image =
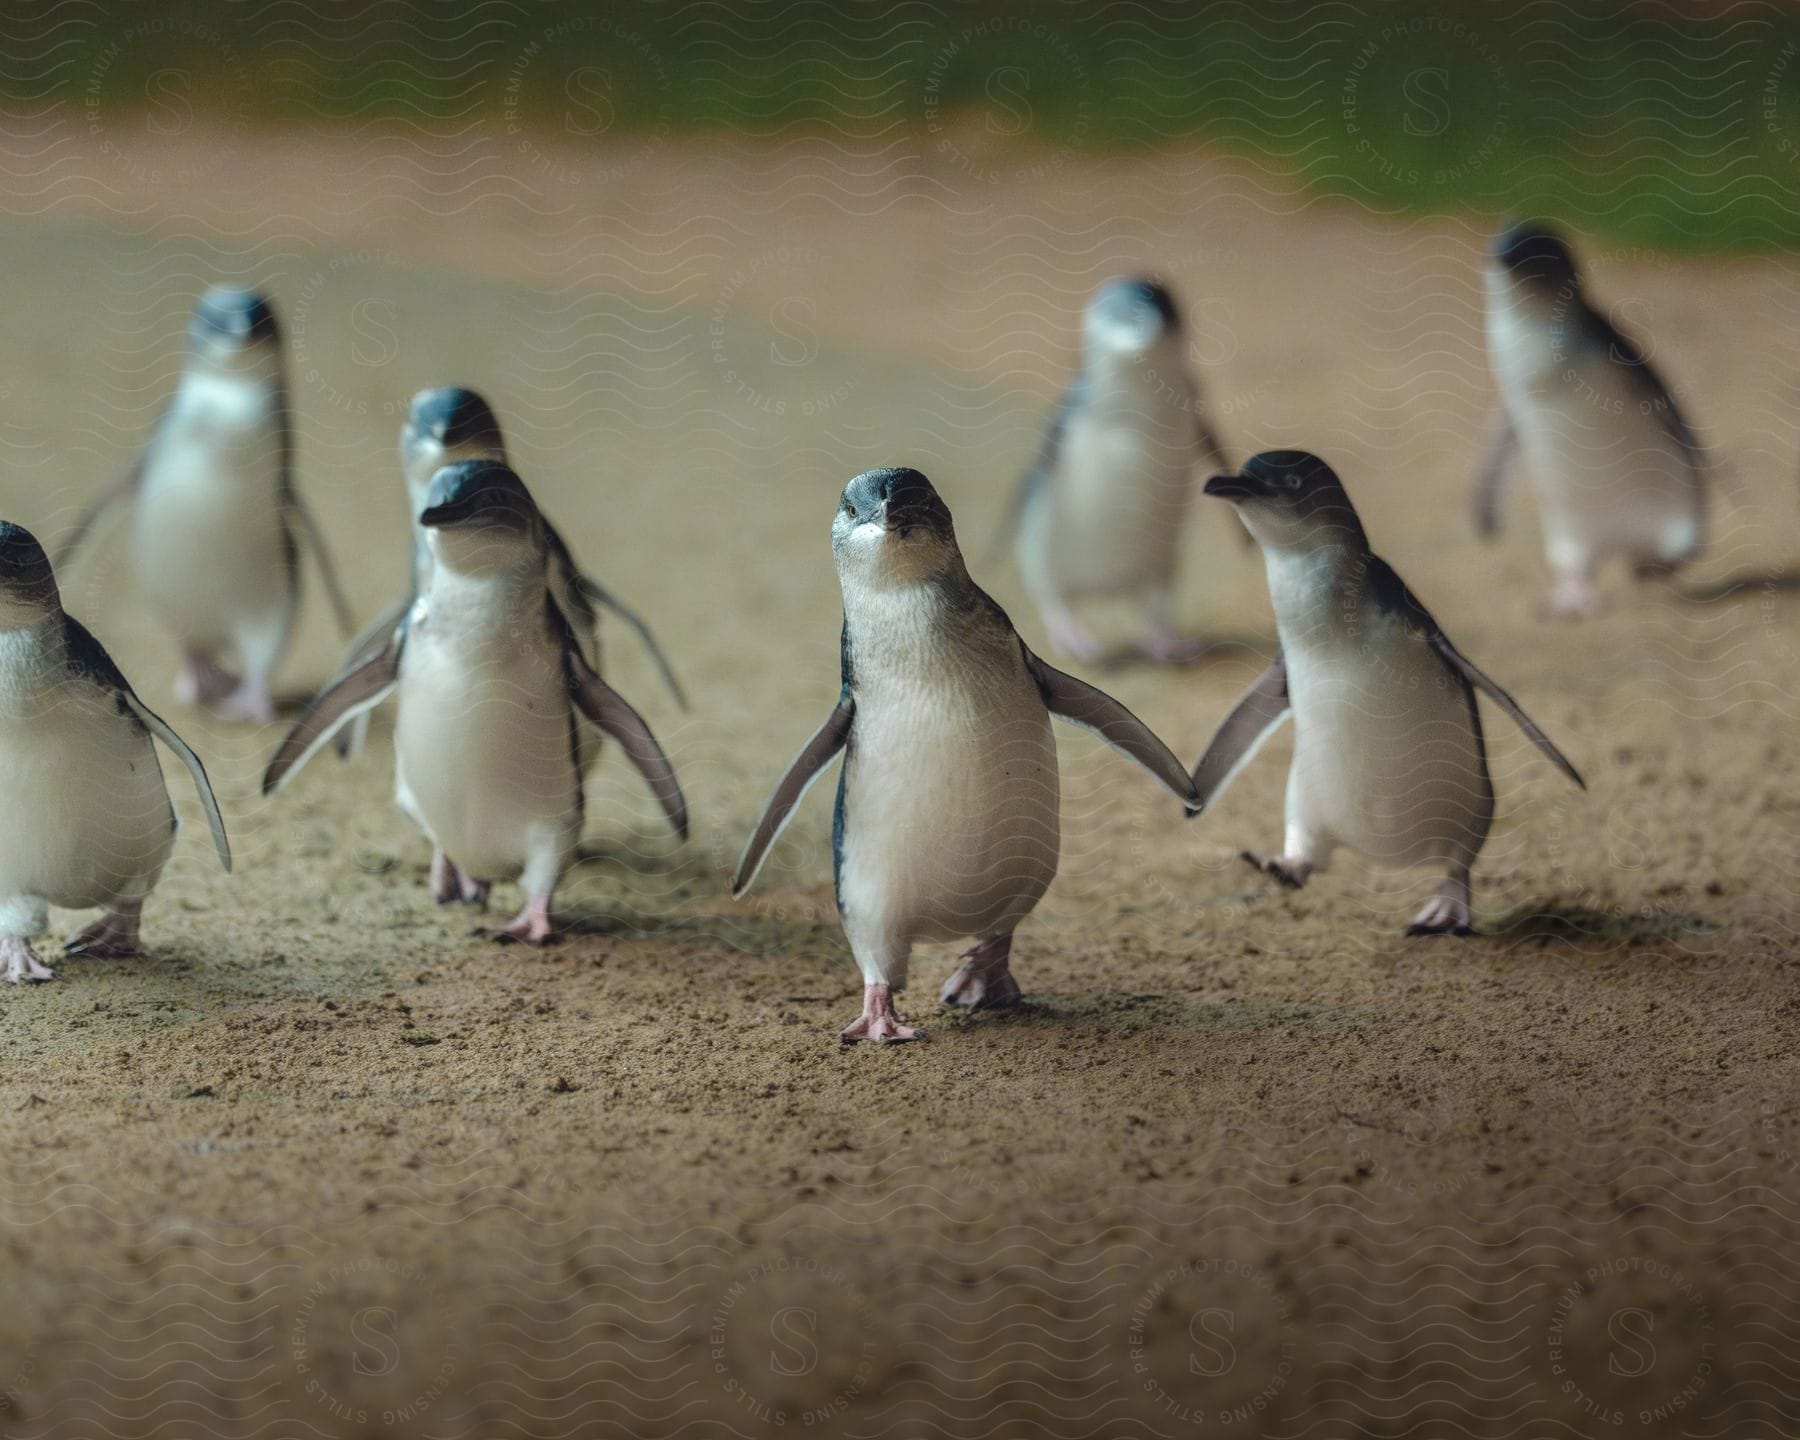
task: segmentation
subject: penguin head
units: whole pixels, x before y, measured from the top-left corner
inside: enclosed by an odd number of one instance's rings
[[[1306,451],[1280,450],[1259,453],[1247,461],[1239,475],[1217,475],[1206,481],[1205,494],[1233,502],[1247,528],[1265,549],[1305,551],[1331,547],[1366,549],[1366,537],[1355,510],[1338,476],[1323,460]]]
[[[196,353],[218,362],[260,353],[279,354],[280,330],[271,304],[265,296],[254,290],[231,286],[214,286],[204,293],[195,307],[188,329],[190,345]]]
[[[458,387],[441,387],[418,391],[401,428],[400,451],[403,471],[416,490],[415,508],[422,508],[426,488],[437,470],[447,464],[466,459],[505,459],[504,443],[496,416],[483,397],[471,390]]]
[[[879,468],[855,476],[844,489],[832,526],[833,549],[841,572],[875,584],[911,584],[939,576],[960,566],[961,559],[949,510],[926,476],[910,468]]]
[[[1510,226],[1497,235],[1491,245],[1491,262],[1496,271],[1514,285],[1531,292],[1555,295],[1580,289],[1579,272],[1567,242],[1555,229],[1539,222],[1527,221]]]
[[[1095,293],[1084,315],[1084,334],[1089,353],[1140,355],[1154,348],[1161,341],[1178,336],[1182,325],[1171,295],[1163,285],[1147,278],[1129,277],[1110,280]]]
[[[503,463],[491,460],[464,460],[439,468],[431,479],[417,523],[431,533],[433,549],[439,559],[460,572],[479,573],[515,568],[531,560],[542,560],[543,545],[539,512],[531,495],[516,473]]]
[[[60,609],[60,597],[50,562],[45,552],[33,535],[22,527],[0,520],[0,629],[12,629],[35,623],[47,612]]]

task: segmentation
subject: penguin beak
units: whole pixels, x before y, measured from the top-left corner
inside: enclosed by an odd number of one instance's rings
[[[1251,497],[1253,489],[1243,476],[1235,475],[1222,475],[1211,476],[1205,483],[1203,493],[1207,495],[1233,502]]]
[[[418,523],[428,528],[437,528],[453,525],[472,517],[478,509],[474,496],[465,496],[426,508],[418,517]]]

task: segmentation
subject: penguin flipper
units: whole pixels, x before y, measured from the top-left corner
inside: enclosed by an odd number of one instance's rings
[[[1203,807],[1213,802],[1253,758],[1263,743],[1291,712],[1284,655],[1278,650],[1272,662],[1221,724],[1196,767],[1193,779]]]
[[[752,885],[770,848],[786,826],[798,804],[817,777],[849,741],[854,714],[854,701],[846,684],[837,706],[790,766],[770,798],[741,857],[733,881],[732,898],[741,898]]]
[[[355,632],[353,614],[340,581],[334,561],[313,515],[296,492],[289,490],[285,503],[303,533],[306,549],[311,553],[320,573],[340,633],[347,638]]]
[[[77,671],[111,691],[117,699],[153,737],[170,749],[187,768],[205,813],[216,851],[226,874],[232,871],[232,857],[222,815],[202,761],[168,724],[145,706],[100,641],[74,618],[64,614],[64,636],[70,662]]]
[[[1501,532],[1501,512],[1519,454],[1519,434],[1503,404],[1496,408],[1482,455],[1478,463],[1473,481],[1472,504],[1476,532],[1482,539],[1492,539]]]
[[[395,631],[387,645],[355,667],[340,674],[309,705],[281,743],[266,769],[261,788],[264,795],[270,794],[300,770],[346,723],[374,708],[394,690],[399,681],[399,663],[405,642],[404,624]]]
[[[602,731],[617,741],[650,787],[680,838],[685,841],[690,833],[687,806],[672,765],[646,723],[634,708],[592,670],[571,640],[564,641],[565,664],[575,703],[584,715]]]
[[[1428,634],[1430,644],[1455,675],[1484,694],[1508,715],[1532,743],[1566,776],[1581,789],[1586,790],[1585,781],[1570,761],[1510,695],[1457,650],[1441,630],[1435,630]]]
[[[1368,581],[1380,606],[1400,615],[1411,628],[1421,634],[1459,682],[1483,692],[1504,711],[1543,754],[1580,788],[1587,789],[1579,772],[1513,698],[1456,648],[1431,614],[1385,561],[1371,554],[1368,563]]]
[[[232,873],[233,865],[229,842],[219,805],[202,762],[197,755],[163,720],[148,709],[135,694],[127,691],[123,697],[133,713],[148,730],[180,759],[189,772],[205,814],[215,849],[225,873]]]
[[[142,480],[148,460],[147,446],[119,478],[106,487],[88,506],[77,519],[71,531],[62,542],[53,567],[60,571],[70,564],[80,548],[103,517],[113,506],[134,496]]]
[[[1051,715],[1096,734],[1115,750],[1135,762],[1172,792],[1190,812],[1198,812],[1201,803],[1192,777],[1165,744],[1137,717],[1119,701],[1083,681],[1051,667],[1022,646],[1028,669]]]
[[[352,640],[339,667],[338,676],[342,676],[371,658],[390,640],[394,631],[406,617],[415,601],[415,597],[410,596],[385,611]],[[368,715],[366,711],[351,723],[339,729],[334,748],[342,760],[350,761],[359,754],[366,740],[368,728]]]
[[[620,601],[618,597],[583,572],[576,570],[571,575],[576,585],[591,604],[608,608],[638,634],[667,687],[682,710],[689,709],[687,698],[664,651],[644,620]]]

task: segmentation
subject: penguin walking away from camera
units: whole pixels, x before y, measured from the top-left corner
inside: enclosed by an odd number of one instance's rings
[[[235,719],[266,723],[275,717],[271,683],[292,638],[300,597],[300,542],[304,540],[320,569],[341,630],[351,632],[350,612],[318,529],[295,489],[292,433],[279,328],[269,300],[253,290],[219,286],[204,293],[188,326],[189,353],[174,396],[134,466],[80,519],[63,546],[58,565],[66,566],[98,518],[116,503],[130,503],[129,555],[139,593],[150,612],[177,638],[183,656],[176,682],[177,698]]]
[[[941,995],[947,1005],[999,1007],[1017,1004],[1021,992],[1008,967],[1014,931],[1051,884],[1059,856],[1059,783],[1051,716],[1088,728],[1146,769],[1191,809],[1197,802],[1191,779],[1165,745],[1125,707],[1093,687],[1046,665],[1026,648],[1003,610],[973,582],[964,565],[946,506],[925,476],[911,469],[877,469],[851,479],[835,514],[831,536],[844,603],[839,704],[780,781],[746,846],[734,879],[734,897],[743,896],[810,783],[843,750],[833,830],[834,882],[843,926],[865,983],[862,1014],[842,1032],[842,1040],[899,1041],[917,1037],[892,998],[905,984],[913,944],[975,937]]]
[[[1164,286],[1145,279],[1115,279],[1096,292],[1085,313],[1082,367],[1053,419],[1014,500],[1015,558],[1054,649],[1084,663],[1100,659],[1104,647],[1074,613],[1074,603],[1087,598],[1136,597],[1147,607],[1148,631],[1141,650],[1159,663],[1192,659],[1202,648],[1177,633],[1172,611],[1182,525],[1187,514],[1197,463],[1218,471],[1231,465],[1205,415],[1199,386],[1184,352],[1186,334],[1172,298]]]
[[[1478,689],[1502,708],[1568,779],[1585,789],[1579,773],[1511,697],[1464,657],[1390,567],[1371,552],[1362,525],[1340,480],[1325,462],[1304,451],[1272,451],[1251,458],[1241,474],[1209,479],[1205,493],[1232,502],[1263,552],[1281,646],[1274,660],[1220,727],[1194,772],[1202,804],[1214,801],[1279,723],[1292,713],[1297,731],[1286,799],[1285,839],[1281,856],[1264,861],[1245,851],[1245,859],[1294,889],[1327,868],[1334,849],[1343,844],[1389,866],[1444,865],[1448,877],[1409,927],[1408,934],[1467,933],[1471,929],[1470,870],[1491,826],[1495,803],[1476,698]]]
[[[264,774],[265,795],[296,773],[341,726],[397,692],[396,798],[436,847],[431,878],[436,899],[484,901],[491,881],[518,878],[527,898],[502,936],[540,944],[552,934],[551,905],[557,883],[575,855],[584,817],[582,782],[593,727],[616,740],[646,780],[679,836],[688,835],[687,805],[667,757],[637,712],[591,668],[553,593],[549,577],[550,552],[541,515],[518,475],[498,462],[476,460],[444,467],[432,480],[419,522],[427,532],[430,555],[423,592],[375,654],[325,688],[285,738]]]
[[[430,564],[430,548],[425,528],[417,522],[426,505],[431,478],[445,465],[476,458],[509,463],[499,423],[491,407],[480,394],[462,387],[438,387],[417,392],[400,429],[399,454],[413,519],[410,593],[352,641],[339,674],[346,673],[378,652],[424,588]],[[686,709],[686,698],[665,654],[643,619],[581,569],[560,533],[545,519],[542,524],[550,554],[550,582],[556,603],[572,626],[585,659],[597,672],[601,667],[597,626],[597,607],[607,607],[638,634],[679,706]],[[360,749],[367,732],[367,714],[339,732],[338,749],[346,760]]]
[[[0,831],[0,981],[54,979],[30,943],[48,929],[47,908],[103,908],[105,913],[67,943],[68,954],[123,956],[137,952],[141,910],[173,849],[177,825],[152,740],[161,740],[188,768],[201,800],[221,863],[228,873],[232,864],[223,821],[204,769],[194,752],[141,702],[100,641],[64,611],[49,560],[34,537],[16,525],[0,521],[0,792],[6,796],[7,814]]]
[[[1593,307],[1563,237],[1535,223],[1507,229],[1495,240],[1485,274],[1488,349],[1502,398],[1475,479],[1476,528],[1486,537],[1498,534],[1506,486],[1519,458],[1527,462],[1538,498],[1545,553],[1555,581],[1545,609],[1550,616],[1572,618],[1592,613],[1598,602],[1593,576],[1613,554],[1626,556],[1640,579],[1666,577],[1700,553],[1705,537],[1708,461],[1701,442],[1642,348]]]

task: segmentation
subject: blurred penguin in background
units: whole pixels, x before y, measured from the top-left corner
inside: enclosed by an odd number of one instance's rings
[[[1545,613],[1556,618],[1582,618],[1598,609],[1595,574],[1611,557],[1622,556],[1641,580],[1666,577],[1699,554],[1705,539],[1708,459],[1701,442],[1642,347],[1593,306],[1566,241],[1552,229],[1530,222],[1505,230],[1493,243],[1485,277],[1488,350],[1502,399],[1475,480],[1476,528],[1486,538],[1498,534],[1508,481],[1521,457],[1529,468],[1538,499],[1545,554],[1554,578]]]
[[[318,529],[295,488],[293,439],[279,326],[268,298],[253,290],[218,285],[202,295],[188,327],[189,350],[178,388],[139,457],[122,479],[90,508],[64,543],[57,564],[66,567],[101,515],[118,503],[129,505],[129,558],[139,596],[152,616],[174,637],[182,655],[175,686],[178,699],[231,719],[263,723],[275,718],[271,682],[291,643],[300,604],[302,542],[313,552],[342,631],[350,633],[350,613]]]
[[[1015,557],[1054,651],[1089,664],[1102,657],[1103,645],[1076,615],[1073,605],[1085,599],[1119,597],[1140,601],[1148,627],[1139,648],[1150,659],[1169,664],[1194,658],[1202,648],[1177,632],[1172,611],[1183,524],[1191,501],[1196,465],[1229,469],[1221,442],[1205,416],[1200,389],[1186,356],[1184,324],[1166,287],[1145,278],[1120,278],[1101,286],[1084,312],[1082,367],[1051,422],[1014,502]]]

